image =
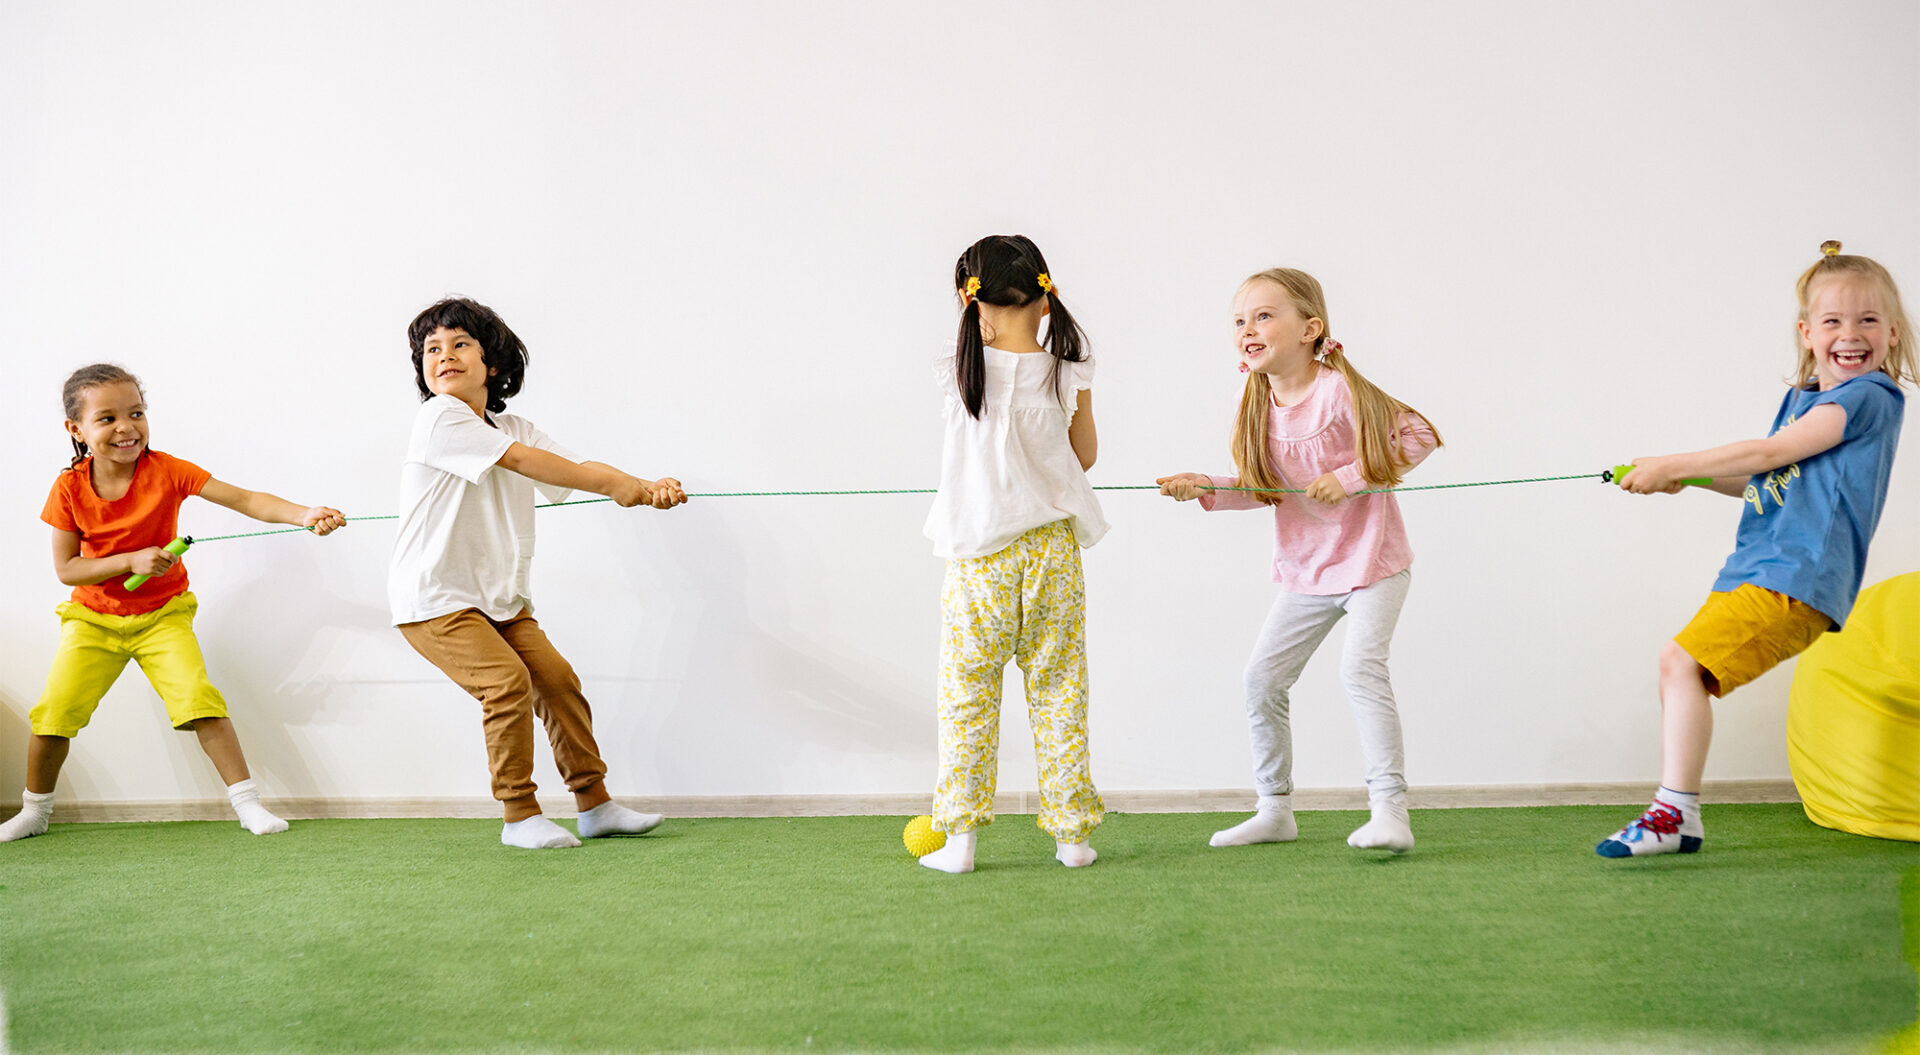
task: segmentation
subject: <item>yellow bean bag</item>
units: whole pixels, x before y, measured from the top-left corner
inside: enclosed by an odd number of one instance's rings
[[[1859,835],[1920,842],[1920,571],[1885,580],[1862,591],[1843,631],[1825,635],[1799,657],[1790,692],[1787,733],[1790,769],[1808,817],[1816,824]]]

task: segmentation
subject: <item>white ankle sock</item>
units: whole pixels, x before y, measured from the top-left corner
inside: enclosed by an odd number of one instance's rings
[[[1214,833],[1209,841],[1209,846],[1218,847],[1294,841],[1298,838],[1297,824],[1292,811],[1290,795],[1259,795],[1255,815],[1237,825]]]
[[[1057,842],[1056,859],[1069,868],[1085,867],[1094,863],[1098,856],[1088,841],[1073,843]]]
[[[1673,790],[1661,784],[1654,797],[1655,802],[1664,803],[1679,810],[1683,816],[1692,819],[1697,819],[1700,811],[1700,798],[1698,792],[1688,793]]]
[[[918,858],[920,865],[953,874],[969,873],[974,870],[974,855],[978,831],[971,830],[966,832],[950,833],[944,846],[939,849]]]
[[[1609,858],[1636,857],[1672,853],[1696,853],[1703,847],[1704,831],[1698,793],[1675,792],[1662,784],[1647,810],[1637,819],[1596,846],[1596,853]]]
[[[1385,849],[1397,854],[1410,850],[1415,843],[1410,827],[1408,809],[1403,799],[1380,802],[1373,805],[1369,821],[1351,834],[1347,841],[1351,847],[1362,849]]]
[[[260,804],[258,790],[254,781],[250,778],[228,786],[229,798],[242,826],[255,835],[273,834],[289,830],[288,822],[271,813]]]
[[[21,811],[0,826],[0,843],[44,834],[47,830],[55,793],[39,794],[23,790]]]
[[[580,838],[585,839],[619,834],[634,835],[643,834],[658,826],[665,818],[661,815],[636,812],[610,800],[577,815],[576,828]]]
[[[504,824],[501,839],[504,845],[529,849],[568,848],[581,846],[579,839],[540,813],[522,820]]]

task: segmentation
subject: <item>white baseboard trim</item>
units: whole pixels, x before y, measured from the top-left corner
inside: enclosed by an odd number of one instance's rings
[[[680,818],[850,816],[910,816],[930,811],[930,797],[925,794],[879,794],[871,795],[783,795],[619,797],[623,804]],[[1639,782],[1437,786],[1412,788],[1408,803],[1415,809],[1584,805],[1642,805],[1650,799],[1655,785]],[[412,798],[283,798],[263,800],[270,810],[289,820],[409,818],[500,818],[500,803],[484,797],[416,797]],[[56,802],[52,820],[59,823],[101,823],[232,819],[231,807],[223,798],[179,801]],[[1119,813],[1237,812],[1251,809],[1255,793],[1245,789],[1103,791],[1108,810]],[[1799,802],[1798,795],[1790,779],[1707,781],[1701,797],[1709,804]],[[1297,789],[1292,797],[1298,810],[1349,810],[1366,808],[1366,792],[1359,788]],[[996,796],[996,813],[1033,814],[1040,807],[1038,791],[1007,791]],[[541,808],[558,817],[575,813],[570,795],[540,797]]]

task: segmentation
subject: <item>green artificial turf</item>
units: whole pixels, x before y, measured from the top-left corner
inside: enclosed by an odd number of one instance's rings
[[[1706,853],[1644,861],[1604,861],[1590,846],[1633,812],[1622,807],[1417,811],[1418,848],[1400,859],[1348,849],[1342,840],[1361,814],[1303,813],[1298,844],[1213,850],[1204,842],[1228,815],[1112,815],[1094,837],[1101,861],[1078,872],[1060,868],[1030,817],[1007,816],[981,834],[978,872],[954,877],[917,867],[898,842],[904,817],[670,821],[654,834],[541,853],[501,848],[494,821],[298,821],[288,834],[253,838],[231,823],[56,825],[50,835],[0,847],[0,980],[13,1052],[1208,1051],[1873,1051],[1916,1018],[1915,922],[1902,923],[1902,879],[1912,913],[1920,846],[1840,835],[1811,825],[1794,806],[1712,806]]]

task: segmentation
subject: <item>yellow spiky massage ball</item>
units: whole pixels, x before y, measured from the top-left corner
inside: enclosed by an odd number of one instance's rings
[[[907,850],[916,858],[924,856],[942,848],[946,841],[946,834],[933,828],[931,816],[921,815],[910,820],[903,831],[903,842]]]

